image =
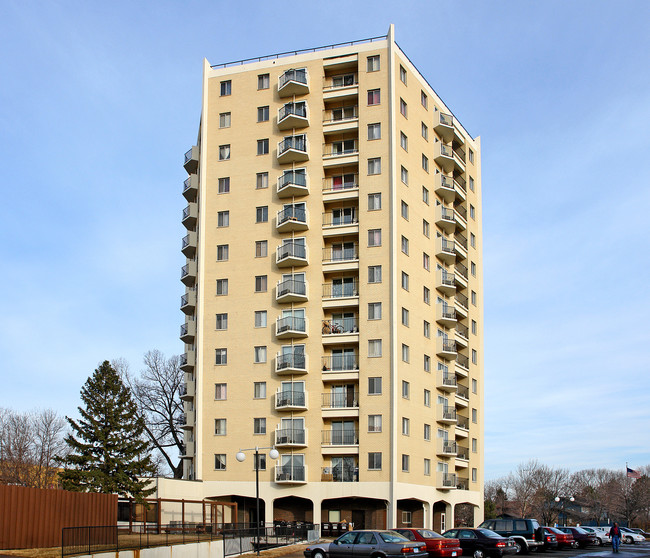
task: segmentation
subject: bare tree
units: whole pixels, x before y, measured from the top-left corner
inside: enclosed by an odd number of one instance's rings
[[[516,471],[508,476],[508,483],[510,487],[515,501],[517,505],[517,511],[520,517],[528,517],[534,505],[534,500],[538,487],[538,478],[542,465],[536,460],[531,460],[526,463],[518,465]]]
[[[509,477],[502,477],[497,479],[491,480],[486,482],[484,488],[484,495],[486,506],[486,512],[485,517],[486,519],[498,517],[506,513],[506,508],[508,501],[509,481]],[[488,510],[490,516],[488,518]]]
[[[576,499],[582,503],[582,508],[585,509],[585,519],[594,521],[599,524],[608,514],[611,510],[609,495],[611,491],[611,484],[614,474],[612,470],[600,468],[601,469],[587,469],[576,472],[572,475],[571,484],[575,493]]]

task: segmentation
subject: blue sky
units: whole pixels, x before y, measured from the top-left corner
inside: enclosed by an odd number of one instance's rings
[[[650,3],[643,1],[600,2],[596,0],[487,2],[481,1],[319,2],[107,2],[6,0],[0,4],[0,149],[4,183],[0,217],[2,391],[0,405],[22,410],[51,407],[64,414],[74,414],[81,386],[100,360],[124,357],[138,370],[144,352],[155,347],[169,354],[179,353],[181,238],[182,154],[195,142],[199,118],[202,57],[216,63],[381,35],[395,22],[397,41],[471,133],[482,137],[485,286],[485,478],[503,475],[530,458],[569,469],[650,465],[649,417],[650,295],[647,287],[650,184]]]

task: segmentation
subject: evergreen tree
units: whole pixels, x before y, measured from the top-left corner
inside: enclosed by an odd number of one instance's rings
[[[62,488],[73,491],[112,493],[141,500],[154,492],[155,488],[146,489],[148,482],[138,478],[152,476],[156,472],[149,453],[150,447],[144,436],[144,423],[137,410],[130,391],[123,383],[119,375],[108,361],[104,361],[84,385],[81,391],[81,398],[86,408],[78,407],[81,418],[78,422],[66,416],[72,430],[65,440],[71,452],[61,462],[65,469],[61,475]]]

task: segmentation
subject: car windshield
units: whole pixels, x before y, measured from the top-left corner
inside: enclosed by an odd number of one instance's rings
[[[384,542],[393,543],[408,542],[408,539],[396,532],[392,531],[386,532],[380,532],[379,535]]]
[[[547,527],[546,529],[550,532],[554,534],[565,534],[564,532],[559,529],[551,527]]]
[[[454,530],[450,530],[445,532],[442,536],[446,538],[457,538],[457,531],[455,528]]]
[[[585,530],[579,527],[572,528],[576,531],[575,532],[582,534],[589,534]]]
[[[488,529],[479,529],[475,530],[487,537],[492,538],[503,538],[499,534],[495,532]]]
[[[430,539],[433,538],[439,538],[442,536],[437,533],[430,530],[420,529],[416,531],[424,538]]]

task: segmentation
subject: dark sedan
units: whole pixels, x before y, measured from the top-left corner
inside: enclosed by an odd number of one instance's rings
[[[430,558],[445,558],[461,556],[462,550],[457,539],[443,537],[434,531],[427,529],[403,528],[397,528],[395,531],[412,541],[424,542]]]
[[[349,558],[353,556],[357,558],[369,557],[386,558],[427,558],[426,544],[419,542],[412,542],[394,531],[384,530],[357,530],[348,532],[329,543],[321,543],[308,546],[304,551],[305,558]]]
[[[584,548],[589,545],[596,545],[596,534],[590,533],[579,527],[558,527],[558,529],[568,534],[572,534],[575,541],[580,548]]]
[[[474,558],[494,557],[499,558],[506,555],[517,553],[517,547],[512,539],[503,537],[493,531],[482,528],[459,528],[446,531],[443,536],[449,538],[458,538],[464,555],[468,555]]]

